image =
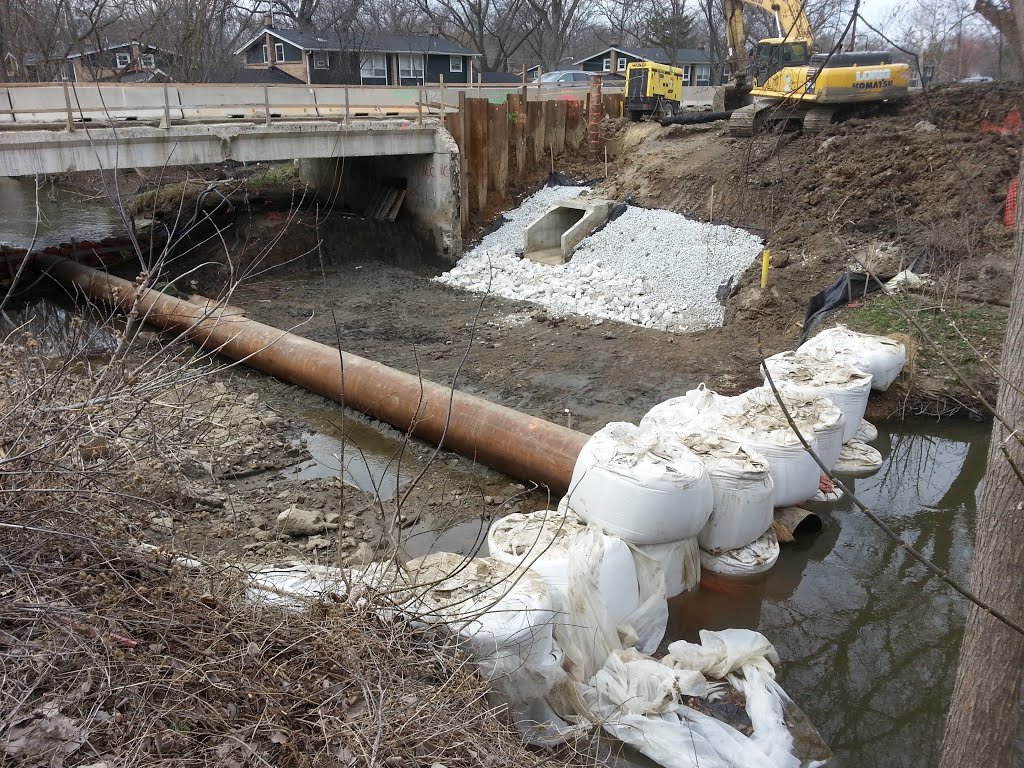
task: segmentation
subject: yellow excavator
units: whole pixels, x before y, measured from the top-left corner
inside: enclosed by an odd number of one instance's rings
[[[767,121],[800,121],[805,132],[817,132],[829,125],[842,105],[895,99],[909,94],[910,66],[893,62],[891,53],[879,51],[856,51],[815,54],[812,28],[799,0],[724,0],[728,53],[733,78],[724,90],[724,108],[733,111],[730,117],[730,133],[735,136],[751,136]],[[743,4],[754,6],[772,15],[779,37],[761,39],[753,50],[752,62],[746,56]]]

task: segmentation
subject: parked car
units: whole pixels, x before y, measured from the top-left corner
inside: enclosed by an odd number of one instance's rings
[[[560,71],[553,71],[542,74],[539,80],[534,80],[532,84],[554,87],[589,87],[590,83],[590,78],[592,73],[576,70],[564,70]]]
[[[984,76],[976,75],[977,76],[972,76],[961,79],[959,82],[963,84],[969,84],[988,83],[993,82],[993,78],[988,76]]]

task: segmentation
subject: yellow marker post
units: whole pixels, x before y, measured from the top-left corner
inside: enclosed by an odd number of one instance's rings
[[[762,290],[767,287],[770,262],[770,249],[765,248],[763,252],[762,259],[761,286]]]

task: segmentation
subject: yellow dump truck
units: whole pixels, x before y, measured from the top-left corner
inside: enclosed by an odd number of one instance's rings
[[[625,114],[635,121],[646,115],[657,114],[664,116],[674,115],[679,109],[682,97],[683,79],[683,69],[676,67],[645,61],[629,63],[626,70],[626,83],[624,108]]]

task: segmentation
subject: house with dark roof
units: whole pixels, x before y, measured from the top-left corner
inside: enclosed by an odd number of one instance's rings
[[[607,79],[624,79],[628,63],[642,61],[664,64],[683,68],[683,86],[711,86],[712,63],[707,52],[703,49],[636,48],[616,45],[584,58],[574,63],[578,69],[589,72],[604,73]]]
[[[24,69],[27,80],[40,82],[55,81],[84,82],[147,82],[155,80],[169,80],[176,56],[174,52],[134,40],[126,42],[107,44],[71,53],[63,57],[40,54],[26,56]]]
[[[325,84],[399,85],[404,86],[432,83],[472,83],[477,53],[437,35],[381,35],[353,32],[341,34],[302,32],[268,25],[234,52],[243,59],[243,71],[238,79],[245,82]]]

